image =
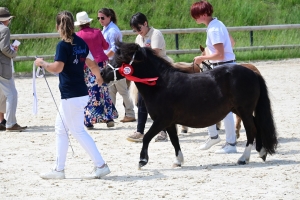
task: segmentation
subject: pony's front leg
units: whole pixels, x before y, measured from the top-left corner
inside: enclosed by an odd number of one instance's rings
[[[139,170],[148,163],[149,158],[148,153],[148,147],[146,148],[144,147],[144,143],[140,154],[140,160],[138,166],[138,168]]]
[[[163,128],[154,121],[152,125],[148,131],[144,136],[143,138],[143,142],[142,149],[140,155],[140,160],[138,166],[138,168],[139,170],[148,163],[149,159],[148,153],[148,149],[150,141],[160,132]]]
[[[177,133],[177,128],[175,124],[166,129],[169,136],[172,144],[175,150],[175,156],[176,156],[173,164],[173,168],[177,167],[181,167],[182,166],[184,162],[184,158],[180,147],[179,140]]]

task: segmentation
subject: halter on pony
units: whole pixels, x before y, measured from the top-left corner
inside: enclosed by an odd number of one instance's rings
[[[117,80],[116,71],[118,70],[121,75],[127,79],[131,81],[143,83],[148,85],[152,86],[156,85],[156,81],[158,78],[159,77],[149,78],[140,78],[133,76],[132,75],[134,70],[131,64],[133,63],[136,53],[137,52],[135,52],[129,64],[123,63],[122,62],[122,66],[118,68],[114,68],[113,66],[108,63],[108,65],[113,71],[114,75],[114,79],[113,83],[114,85]]]

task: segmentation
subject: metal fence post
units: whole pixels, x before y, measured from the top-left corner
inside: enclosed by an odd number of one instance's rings
[[[250,46],[253,46],[253,31],[251,29],[250,34]]]
[[[179,50],[179,39],[178,34],[175,34],[175,40],[176,50]],[[176,54],[177,57],[180,55]]]

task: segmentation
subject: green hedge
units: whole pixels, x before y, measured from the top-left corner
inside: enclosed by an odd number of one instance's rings
[[[108,7],[114,9],[117,15],[118,21],[118,25],[121,30],[129,30],[129,20],[134,13],[139,12],[146,14],[150,25],[160,29],[187,28],[203,28],[206,26],[196,24],[194,20],[190,17],[189,9],[194,1],[190,0],[185,0],[181,1],[175,0],[108,0],[104,1],[94,0],[68,0],[0,0],[0,5],[8,7],[11,13],[16,16],[10,24],[11,34],[46,33],[56,32],[55,27],[55,17],[58,12],[64,10],[70,10],[75,16],[77,12],[86,11],[93,20],[91,27],[102,28],[96,18],[98,10],[103,7]],[[262,25],[289,24],[295,24],[299,23],[300,5],[300,0],[210,0],[214,8],[214,16],[218,17],[227,27]],[[275,30],[273,31],[258,31],[254,32],[254,46],[263,45],[299,44],[300,40],[300,35],[299,30]],[[56,44],[59,39],[38,39],[36,40],[23,40],[19,52],[19,56],[30,55],[37,55],[54,54]],[[272,59],[291,58],[298,57],[297,50],[280,50],[249,52],[236,52],[237,59],[247,61],[265,59]],[[179,35],[179,49],[193,49],[198,48],[199,44],[205,44],[206,35],[202,33],[196,34],[183,34]],[[236,47],[250,46],[249,32],[231,32],[236,42]],[[16,67],[17,71],[27,71],[31,68],[32,62],[17,62]],[[174,35],[165,35],[167,45],[167,49],[175,49],[175,39]],[[171,56],[177,61],[187,61],[192,60],[195,55],[182,55],[178,56]],[[134,42],[134,37],[126,36],[123,41]]]

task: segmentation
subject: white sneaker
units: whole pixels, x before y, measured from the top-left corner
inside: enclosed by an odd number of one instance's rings
[[[206,150],[213,146],[214,145],[220,142],[221,140],[219,136],[217,137],[219,138],[213,139],[210,137],[200,146],[200,150]]]
[[[100,179],[100,178],[105,176],[109,174],[110,172],[111,174],[111,172],[108,166],[107,165],[106,163],[104,166],[100,168],[101,167],[94,167],[94,168],[91,174],[84,176],[84,178],[89,179]]]
[[[215,152],[217,154],[222,154],[233,153],[237,153],[237,150],[235,145],[233,146],[229,144],[226,142],[226,144],[220,149]]]
[[[64,170],[60,171],[56,171],[55,169],[47,173],[44,173],[40,174],[40,177],[44,179],[65,179],[65,175]]]

